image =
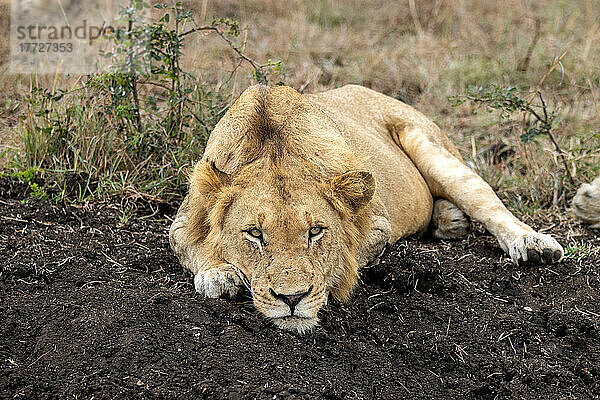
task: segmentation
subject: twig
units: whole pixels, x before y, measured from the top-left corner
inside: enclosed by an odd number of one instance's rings
[[[42,358],[48,354],[54,351],[56,351],[56,345],[55,348],[48,351],[39,356],[39,357],[28,365],[28,368],[32,367],[35,363],[36,363]]]
[[[18,218],[7,216],[2,216],[3,219],[11,220],[13,221],[25,223],[29,223],[30,221],[25,220]]]
[[[551,73],[556,69],[556,67],[560,65],[563,73],[564,75],[564,68],[562,64],[562,59],[566,56],[567,52],[568,51],[565,51],[559,56],[555,58],[553,63],[551,67],[542,78],[538,84],[538,90]]]
[[[415,2],[414,0],[409,0],[409,10],[414,23],[417,34],[421,35],[423,32],[423,28],[420,22],[417,11],[416,7]]]
[[[163,89],[169,91],[172,89],[170,88],[164,84],[161,83],[148,80],[143,80],[145,81],[139,81],[138,83],[142,85],[151,85],[162,88]]]
[[[518,65],[517,69],[522,72],[526,72],[529,67],[532,54],[535,47],[536,46],[540,36],[541,26],[541,22],[539,18],[535,18],[535,32],[525,57]]]
[[[311,79],[307,79],[301,86],[298,91],[301,93],[305,92],[304,91],[310,83],[311,81]]]
[[[262,70],[265,66],[261,64],[258,63],[251,58],[247,56],[240,50],[235,45],[224,33],[217,29],[216,32],[223,40],[227,42],[230,47],[237,53],[239,57],[250,63],[255,70]]]
[[[137,88],[137,76],[136,78],[134,59],[133,53],[134,51],[133,36],[132,32],[133,28],[133,16],[129,13],[128,20],[128,39],[132,42],[132,46],[128,53],[130,71],[132,88],[132,94],[135,108],[134,112],[136,120],[137,129],[140,135],[140,143],[142,140],[142,125],[140,112],[139,99]],[[133,0],[130,1],[130,7],[133,7]]]
[[[572,184],[575,184],[575,182],[568,165],[564,152],[560,147],[554,136],[551,131],[550,127],[544,131],[547,134],[559,155],[562,161],[565,168],[567,174]],[[547,112],[547,106],[545,101],[540,91],[536,91],[542,104],[542,108],[544,115],[543,119],[533,110],[531,106],[527,105],[527,110],[541,123],[547,126],[550,122]]]
[[[108,261],[112,263],[121,267],[125,268],[125,266],[119,262],[115,260],[102,251],[101,250],[101,254],[105,256],[107,260]]]
[[[226,35],[222,30],[215,26],[201,26],[189,30],[180,34],[179,33],[179,37],[183,37],[196,32],[203,31],[211,31],[216,33],[221,39],[225,41],[232,50],[242,59],[250,64],[255,70],[261,71],[267,66],[257,62],[253,59],[242,52]]]
[[[201,26],[189,30],[185,32],[179,34],[180,39],[181,38],[193,33],[201,31],[217,31],[217,28],[214,26]]]

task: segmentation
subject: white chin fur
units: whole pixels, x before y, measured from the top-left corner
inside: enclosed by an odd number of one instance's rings
[[[305,318],[293,316],[289,316],[285,317],[277,318],[272,318],[273,323],[280,328],[288,330],[295,331],[301,334],[311,331],[314,327],[318,325],[318,318]]]

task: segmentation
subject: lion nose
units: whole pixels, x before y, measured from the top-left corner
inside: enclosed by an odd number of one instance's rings
[[[274,298],[282,300],[290,309],[291,315],[293,315],[296,307],[304,297],[308,296],[314,287],[312,285],[306,292],[293,294],[289,295],[277,293],[272,289],[270,289],[270,293]]]

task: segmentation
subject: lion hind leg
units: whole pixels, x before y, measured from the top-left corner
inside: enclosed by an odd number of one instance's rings
[[[443,199],[439,199],[434,202],[431,224],[433,236],[438,239],[454,240],[462,238],[466,236],[470,227],[470,223],[467,217],[462,210],[448,200]]]
[[[405,124],[393,134],[394,138],[409,156],[422,174],[434,196],[448,199],[473,219],[480,222],[495,236],[503,250],[508,253],[514,262],[550,263],[558,261],[563,257],[563,250],[559,243],[549,235],[538,233],[515,217],[503,204],[488,184],[474,172],[462,163],[445,145],[444,136],[434,124],[422,118],[412,124]]]

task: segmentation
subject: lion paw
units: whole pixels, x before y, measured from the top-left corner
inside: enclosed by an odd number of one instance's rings
[[[195,275],[194,282],[196,291],[203,296],[210,298],[217,298],[224,295],[233,298],[240,292],[243,286],[243,282],[235,271],[233,266],[226,265],[225,267],[218,267],[205,270],[201,270]]]
[[[510,244],[508,253],[514,262],[520,264],[524,263],[539,264],[550,264],[558,262],[562,259],[564,252],[562,247],[552,236],[535,232],[531,232],[515,240]]]

